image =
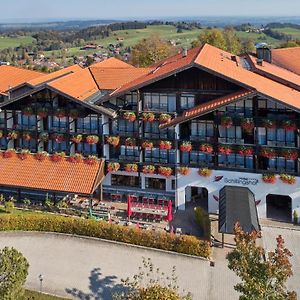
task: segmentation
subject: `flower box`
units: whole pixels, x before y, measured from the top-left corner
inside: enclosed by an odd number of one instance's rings
[[[43,142],[47,142],[49,140],[49,136],[48,132],[41,132],[39,135],[39,141]]]
[[[159,146],[161,150],[168,150],[172,149],[172,142],[168,141],[160,141],[160,142]]]
[[[48,153],[45,151],[40,151],[35,154],[35,158],[40,161],[44,161],[48,156]]]
[[[77,119],[79,115],[79,113],[78,109],[72,108],[74,109],[70,109],[68,113],[68,116],[73,119]]]
[[[54,116],[58,118],[62,118],[66,116],[65,110],[61,108],[59,108],[55,110],[54,115]]]
[[[159,118],[159,122],[163,124],[168,123],[171,121],[171,115],[165,113],[161,113],[163,114],[160,114]]]
[[[213,151],[213,146],[209,144],[205,143],[207,144],[201,144],[199,148],[200,151],[206,153],[212,153]]]
[[[18,132],[13,130],[14,131],[9,132],[7,136],[9,140],[10,139],[13,140],[17,139],[19,135]]]
[[[192,150],[192,146],[190,142],[183,142],[180,146],[180,151],[185,152],[190,152]]]
[[[57,143],[62,143],[65,139],[65,138],[64,134],[60,133],[55,133],[51,135],[51,139]]]
[[[75,153],[74,155],[70,156],[68,160],[73,163],[79,163],[83,161],[83,155],[79,153]]]
[[[22,149],[21,152],[18,153],[18,157],[22,160],[26,159],[30,155],[30,151],[26,149]]]
[[[96,164],[98,160],[97,156],[93,155],[90,155],[84,159],[84,161],[85,163],[90,165],[94,165]]]
[[[127,139],[126,137],[125,144],[127,146],[135,146],[136,144],[136,140],[134,138],[128,137]]]
[[[291,185],[296,183],[296,177],[292,175],[286,174],[280,174],[280,180],[285,183],[288,184],[290,184]]]
[[[178,172],[182,175],[185,176],[189,174],[190,172],[190,168],[185,166],[182,166],[178,168]]]
[[[77,135],[73,135],[71,138],[71,141],[76,144],[78,144],[82,141],[83,137],[81,134],[75,134]]]
[[[166,167],[160,166],[158,169],[158,173],[162,176],[168,177],[172,175],[173,171],[172,168],[168,167]]]
[[[5,158],[9,158],[13,157],[16,153],[17,152],[13,149],[8,149],[3,152],[3,157]]]
[[[219,153],[224,155],[228,155],[232,153],[232,148],[230,146],[226,145],[221,145],[217,148],[219,149]]]
[[[268,119],[264,119],[266,120],[263,120],[263,125],[265,128],[272,129],[276,128],[276,121]]]
[[[142,120],[145,122],[153,122],[155,120],[155,116],[154,113],[148,112],[144,112],[142,115]]]
[[[49,112],[47,108],[43,107],[42,107],[38,109],[37,114],[40,118],[46,118],[48,116],[48,112]]]
[[[22,110],[22,114],[25,116],[32,116],[33,115],[33,111],[32,107],[28,107],[30,106],[26,107]]]
[[[287,131],[295,131],[297,129],[296,125],[293,121],[289,120],[285,120],[284,122],[283,120],[282,127]]]
[[[244,156],[252,156],[254,151],[253,152],[253,148],[244,146],[240,146],[237,150],[237,154]]]
[[[22,136],[23,140],[28,141],[30,141],[32,138],[32,134],[29,132],[23,132]]]
[[[262,177],[262,181],[269,184],[275,184],[276,182],[276,175],[274,174],[263,174]]]
[[[253,129],[254,129],[255,125],[253,120],[249,118],[246,118],[241,121],[241,128],[247,133],[252,133]]]
[[[134,122],[136,120],[136,116],[135,112],[127,112],[129,111],[123,113],[123,117],[124,119],[129,121],[130,122]]]
[[[126,164],[125,167],[125,171],[128,172],[138,172],[138,165],[136,164]]]
[[[222,116],[221,119],[221,126],[225,128],[231,128],[233,125],[233,121],[231,117],[229,116]]]
[[[110,136],[108,137],[107,138],[107,142],[114,147],[117,147],[119,145],[120,141],[120,137],[118,136]]]
[[[147,149],[152,149],[153,147],[153,142],[149,141],[144,141],[142,144],[142,148]]]
[[[91,145],[96,144],[99,142],[99,137],[95,135],[87,135],[85,139],[86,143]]]
[[[110,172],[115,172],[119,170],[120,166],[120,164],[116,162],[109,162],[107,165],[107,171]]]
[[[298,157],[298,151],[294,149],[284,149],[284,151],[283,149],[281,153],[282,157],[283,157],[288,160],[296,160]]]
[[[263,148],[262,150],[261,148],[260,155],[263,157],[271,159],[276,157],[277,155],[276,151],[274,150],[276,149],[268,148]]]
[[[53,162],[58,162],[62,161],[65,157],[65,152],[54,152],[56,153],[52,154],[51,159]]]
[[[144,165],[142,171],[144,174],[154,174],[156,170],[156,167],[152,165]]]
[[[213,171],[207,168],[200,168],[198,171],[198,173],[200,176],[207,177],[211,176],[212,172]]]

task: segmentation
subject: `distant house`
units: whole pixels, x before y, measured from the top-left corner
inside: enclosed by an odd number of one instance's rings
[[[80,48],[80,50],[90,50],[97,49],[97,45],[89,44],[90,45],[86,45]]]

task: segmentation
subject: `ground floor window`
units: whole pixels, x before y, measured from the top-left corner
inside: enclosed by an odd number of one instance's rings
[[[145,180],[145,187],[149,189],[154,189],[165,190],[166,188],[166,181],[165,179],[151,178],[146,177]]]
[[[111,184],[117,186],[123,186],[136,187],[140,187],[140,178],[136,176],[132,176],[118,175],[112,174],[111,180]]]

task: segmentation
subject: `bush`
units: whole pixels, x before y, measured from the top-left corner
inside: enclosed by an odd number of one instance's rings
[[[12,201],[6,201],[4,207],[5,207],[5,211],[8,213],[12,213],[12,212],[14,208],[14,202]]]
[[[189,236],[181,235],[182,236],[173,235],[163,232],[154,232],[112,224],[102,221],[90,220],[78,218],[58,216],[36,215],[4,215],[0,217],[0,231],[9,231],[13,230],[28,231],[39,231],[65,233],[99,238],[154,248],[197,256],[206,257],[206,258],[210,256],[210,247],[209,242],[201,240],[193,236]]]
[[[203,208],[199,207],[198,207],[194,209],[194,210],[196,222],[199,226],[203,232],[204,237],[209,240],[210,240],[211,234],[211,226],[210,222],[209,215]]]

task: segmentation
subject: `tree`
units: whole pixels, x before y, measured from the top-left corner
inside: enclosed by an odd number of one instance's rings
[[[124,291],[117,293],[113,295],[113,299],[118,300],[144,300],[148,299],[155,300],[191,300],[192,298],[190,293],[183,295],[180,294],[178,284],[177,285],[176,269],[177,268],[173,267],[171,277],[166,276],[159,268],[155,268],[150,258],[147,259],[143,258],[143,267],[139,267],[139,274],[134,275],[132,281],[129,278],[121,280],[127,289]]]
[[[255,44],[253,39],[249,38],[242,40],[241,43],[241,52],[243,53],[247,53],[254,52],[255,50]]]
[[[236,31],[231,27],[226,27],[223,31],[223,37],[225,41],[225,47],[228,52],[235,54],[239,54],[241,50],[241,44],[238,37],[237,38]]]
[[[23,286],[26,280],[27,274],[28,276],[28,271],[29,265],[25,257],[19,252],[15,249],[6,247],[0,251],[0,299],[5,300],[19,299],[23,295],[24,291]]]
[[[200,34],[199,38],[200,44],[204,44],[207,43],[218,48],[225,50],[227,50],[226,47],[226,42],[223,35],[222,31],[217,29],[206,29]]]
[[[141,41],[132,48],[132,63],[137,66],[141,67],[145,67],[149,66],[166,58],[167,58],[176,53],[176,49],[172,45],[167,42],[160,39],[159,35],[153,35],[148,38]]]
[[[261,234],[254,231],[250,233],[245,233],[237,222],[234,229],[236,248],[226,256],[229,262],[228,267],[235,272],[242,282],[234,286],[235,290],[241,293],[240,300],[262,300],[266,299],[273,300],[293,300],[297,299],[297,293],[288,291],[285,284],[287,280],[292,274],[292,266],[289,259],[292,255],[289,250],[285,247],[283,238],[278,235],[277,244],[275,251],[270,252],[266,255],[265,249],[256,244],[256,240]]]

